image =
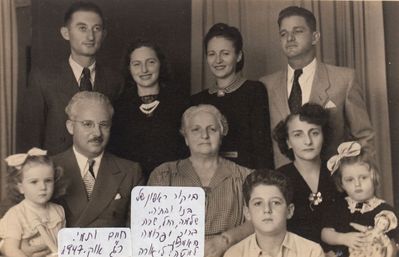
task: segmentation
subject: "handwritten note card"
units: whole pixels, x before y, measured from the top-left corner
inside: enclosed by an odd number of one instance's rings
[[[131,236],[131,232],[129,228],[63,228],[58,234],[58,256],[63,257],[132,257]]]
[[[136,187],[131,191],[132,207],[131,216],[133,257],[187,257],[191,256],[200,257],[204,256],[205,193],[201,188],[195,187]]]

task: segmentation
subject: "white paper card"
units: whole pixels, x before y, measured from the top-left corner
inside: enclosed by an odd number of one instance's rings
[[[202,188],[196,187],[147,187],[135,187],[132,191],[131,197],[132,201],[131,221],[133,256],[138,257],[173,257],[178,256],[191,257],[189,256],[204,257],[204,251],[205,203],[205,194]]]
[[[64,228],[58,232],[58,257],[101,257],[105,256],[110,257],[132,257],[131,236],[130,228]]]

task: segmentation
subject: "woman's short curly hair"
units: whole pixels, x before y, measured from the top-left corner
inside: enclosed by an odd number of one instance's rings
[[[207,104],[199,104],[201,105],[193,106],[189,107],[183,114],[182,116],[180,133],[185,137],[188,124],[189,120],[198,113],[205,112],[212,114],[216,119],[217,120],[221,130],[221,135],[226,136],[228,132],[228,124],[227,120],[215,106]]]
[[[236,54],[242,53],[242,55],[241,60],[237,63],[235,72],[238,72],[242,70],[244,66],[243,40],[242,36],[240,32],[236,27],[230,26],[224,23],[217,23],[212,26],[207,33],[204,38],[204,43],[203,41],[205,52],[206,53],[208,49],[208,44],[211,39],[215,37],[222,37],[232,42],[233,45],[235,50]]]
[[[43,155],[39,156],[28,156],[23,164],[20,168],[10,167],[7,176],[7,191],[9,197],[12,202],[17,203],[21,202],[24,198],[24,195],[19,192],[18,184],[22,182],[23,176],[24,171],[29,168],[36,165],[47,165],[54,170],[54,191],[51,200],[57,199],[59,197],[65,194],[66,190],[66,185],[65,181],[61,179],[63,174],[63,169],[60,167],[55,165],[49,156]]]
[[[325,153],[326,147],[329,142],[329,136],[331,132],[329,124],[329,112],[321,106],[317,104],[313,103],[307,103],[302,106],[298,112],[294,114],[292,113],[288,115],[285,119],[279,122],[276,126],[273,131],[273,138],[277,143],[279,147],[281,153],[288,157],[292,162],[295,158],[293,150],[288,147],[287,141],[289,136],[288,131],[288,126],[291,120],[295,117],[299,116],[299,119],[308,123],[317,125],[322,128],[323,138],[323,142],[322,149],[320,154],[322,159],[326,159]]]

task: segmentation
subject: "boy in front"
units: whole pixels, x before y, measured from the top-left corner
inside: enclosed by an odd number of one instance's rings
[[[224,257],[319,257],[324,256],[323,250],[318,244],[290,232],[286,228],[287,219],[291,218],[294,212],[294,206],[292,202],[293,192],[290,182],[283,173],[272,170],[257,170],[246,177],[243,187],[243,192],[246,205],[244,209],[245,218],[253,224],[255,233],[233,246],[225,253]]]

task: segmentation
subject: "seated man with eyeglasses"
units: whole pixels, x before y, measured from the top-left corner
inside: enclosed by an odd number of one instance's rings
[[[114,110],[108,98],[103,93],[84,91],[74,95],[65,109],[68,118],[66,126],[73,139],[73,146],[67,150],[53,157],[54,162],[64,168],[64,178],[68,184],[65,195],[58,201],[65,208],[67,227],[120,227],[128,225],[130,205],[130,192],[133,187],[143,183],[141,169],[138,163],[116,157],[104,150],[108,142]]]

